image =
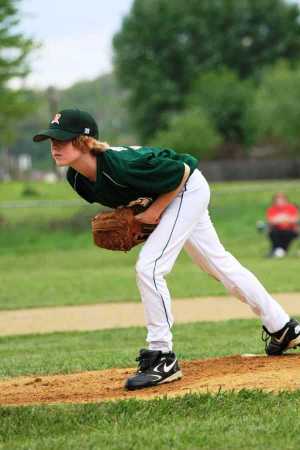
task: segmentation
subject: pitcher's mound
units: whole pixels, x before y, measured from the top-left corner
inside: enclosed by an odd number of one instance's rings
[[[128,392],[123,389],[124,380],[133,373],[135,369],[114,369],[62,375],[15,378],[0,382],[0,405],[20,405],[58,403],[76,403],[99,402],[132,398],[147,399],[160,396],[176,396],[194,392],[211,393],[228,390],[255,389],[271,391],[292,390],[300,389],[300,355],[289,355],[277,357],[270,357],[250,355],[209,359],[205,360],[181,361],[181,367],[184,375],[182,379],[175,382],[141,390]]]

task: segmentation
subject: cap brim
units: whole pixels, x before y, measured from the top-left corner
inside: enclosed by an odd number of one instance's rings
[[[78,134],[58,129],[54,129],[50,129],[43,131],[42,131],[33,137],[33,142],[38,142],[43,141],[49,139],[55,139],[61,141],[66,141],[71,140],[77,137],[79,135]]]

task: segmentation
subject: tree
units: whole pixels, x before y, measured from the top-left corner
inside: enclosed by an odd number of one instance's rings
[[[255,89],[252,82],[248,80],[240,80],[235,72],[224,67],[215,71],[211,71],[203,74],[193,83],[192,89],[186,100],[187,108],[200,107],[205,111],[211,122],[222,136],[225,144],[236,144],[243,145],[247,142],[248,138],[245,128],[245,122],[248,109],[253,100]]]
[[[291,155],[300,154],[300,130],[299,126],[300,110],[300,106],[298,100],[300,96],[300,67],[292,69],[286,62],[280,62],[273,68],[266,71],[262,79],[261,85],[256,93],[252,107],[248,111],[246,126],[249,131],[247,135],[252,136],[252,144],[261,142],[272,142],[274,147],[278,150]]]
[[[240,78],[258,77],[262,67],[272,64],[280,58],[285,58],[291,61],[298,60],[300,53],[300,11],[298,6],[282,0],[188,0],[135,0],[130,13],[124,20],[121,30],[114,38],[115,62],[118,77],[123,86],[129,90],[129,104],[137,128],[143,138],[148,138],[158,130],[165,127],[168,121],[168,114],[183,108],[185,95],[191,88],[192,83],[200,74],[221,66],[227,66],[236,72]]]
[[[9,87],[9,83],[13,80],[23,78],[28,74],[29,70],[28,58],[29,54],[34,47],[34,44],[32,40],[23,36],[17,31],[17,27],[20,21],[19,13],[17,7],[18,0],[1,0],[0,5],[0,94],[1,98],[0,109],[0,133],[2,144],[10,141],[14,134],[14,128],[13,124],[16,118],[21,117],[32,107],[27,101],[27,95],[22,89],[16,90]]]

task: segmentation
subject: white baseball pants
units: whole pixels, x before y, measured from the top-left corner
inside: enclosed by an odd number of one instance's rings
[[[162,216],[159,224],[142,247],[136,266],[137,282],[144,307],[148,332],[147,341],[151,350],[161,350],[166,352],[172,350],[172,337],[171,328],[173,323],[170,294],[164,276],[170,272],[183,246],[193,260],[200,268],[220,281],[230,293],[247,303],[254,312],[261,318],[262,322],[271,333],[279,330],[289,321],[289,317],[279,304],[272,298],[254,275],[244,267],[228,252],[224,248],[219,239],[209,216],[208,208],[210,197],[210,190],[207,182],[200,171],[196,169],[188,180],[184,188],[168,206]]]

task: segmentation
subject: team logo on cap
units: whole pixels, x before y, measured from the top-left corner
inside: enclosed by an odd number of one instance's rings
[[[52,121],[51,120],[51,124],[58,124],[59,126],[59,121],[61,117],[61,114],[57,113],[54,117]]]

